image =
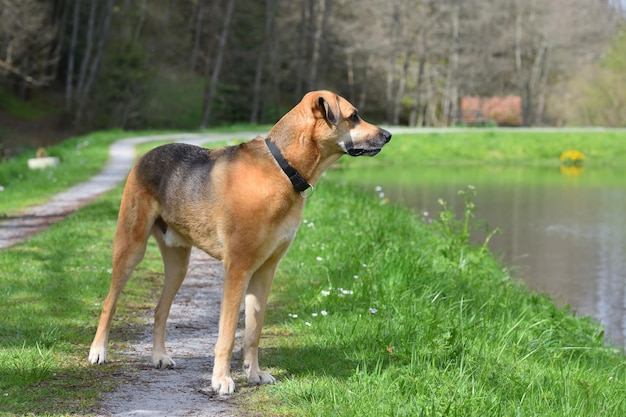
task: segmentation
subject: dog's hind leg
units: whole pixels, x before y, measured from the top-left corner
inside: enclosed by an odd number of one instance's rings
[[[165,280],[164,287],[155,311],[154,322],[152,362],[156,368],[172,367],[176,364],[167,354],[165,347],[165,331],[166,323],[172,303],[185,277],[187,270],[191,251],[191,247],[171,247],[166,245],[162,236],[157,233],[154,234],[157,239],[163,260]]]
[[[109,292],[104,302],[97,330],[88,357],[90,363],[97,364],[102,364],[106,361],[108,337],[114,313],[116,309],[117,301],[131,274],[138,263],[142,260],[145,253],[148,237],[156,216],[151,205],[150,197],[136,188],[131,175],[124,192],[118,218],[118,224],[115,235],[113,245],[112,279]]]

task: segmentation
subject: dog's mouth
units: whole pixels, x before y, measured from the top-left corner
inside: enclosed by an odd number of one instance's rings
[[[345,154],[355,157],[358,156],[374,156],[381,152],[383,146],[391,140],[391,133],[383,129],[380,129],[380,134],[369,140],[356,142],[356,143],[351,139],[340,142],[338,145]]]
[[[351,148],[346,150],[346,153],[350,156],[356,157],[357,156],[374,156],[378,154],[381,150],[381,148],[375,148],[363,149]]]

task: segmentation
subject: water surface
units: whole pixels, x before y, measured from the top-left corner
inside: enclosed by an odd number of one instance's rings
[[[489,228],[499,228],[503,231],[492,238],[489,246],[503,264],[513,267],[512,274],[526,282],[530,289],[549,293],[559,305],[570,305],[577,315],[593,316],[604,325],[606,338],[624,348],[626,338],[626,168],[587,168],[581,172],[562,171],[558,168],[516,167],[453,167],[447,166],[353,168],[329,174],[336,180],[343,180],[357,184],[375,192],[375,187],[381,187],[385,197],[415,209],[419,217],[434,218],[441,208],[437,201],[443,198],[461,217],[464,204],[457,191],[471,185],[477,189],[475,220],[487,223]],[[474,239],[483,239],[484,235],[479,233]]]

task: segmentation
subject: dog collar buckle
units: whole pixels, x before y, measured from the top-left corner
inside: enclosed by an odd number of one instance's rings
[[[300,192],[301,197],[306,200],[306,199],[310,198],[314,194],[315,188],[313,185],[309,184],[308,184],[309,186],[310,187],[305,190]],[[307,190],[310,190],[310,192],[307,192]]]
[[[303,198],[308,198],[314,193],[312,192],[307,195],[306,190],[310,188],[314,191],[314,187],[305,180],[288,162],[284,157],[276,145],[269,138],[265,138],[265,142],[271,153],[283,171],[287,175],[295,190],[301,194]]]

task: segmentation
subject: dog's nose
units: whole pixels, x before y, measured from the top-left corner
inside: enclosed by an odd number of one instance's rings
[[[392,134],[388,131],[384,129],[381,129],[381,132],[385,140],[385,143],[387,143],[391,140]]]

